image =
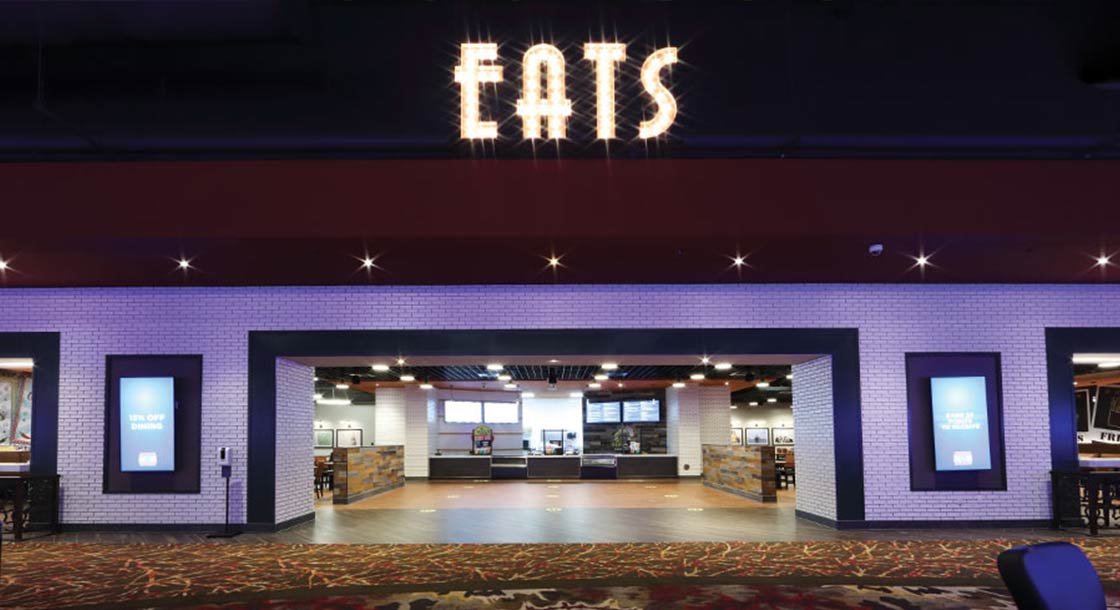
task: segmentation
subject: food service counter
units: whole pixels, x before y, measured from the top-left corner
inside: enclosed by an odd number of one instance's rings
[[[429,479],[605,479],[628,478],[669,478],[678,476],[676,455],[660,454],[607,454],[550,456],[517,454],[491,456],[459,455],[429,456]]]

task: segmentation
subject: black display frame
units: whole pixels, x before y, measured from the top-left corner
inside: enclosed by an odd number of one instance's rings
[[[923,352],[905,354],[910,478],[910,491],[1007,491],[1003,410],[1002,366],[1001,354],[994,352]],[[935,464],[930,379],[934,377],[955,377],[960,376],[982,376],[986,378],[988,405],[989,442],[992,468],[986,470],[968,471],[938,471]]]
[[[201,436],[203,355],[106,355],[105,418],[103,465],[103,494],[199,494],[201,490]],[[123,472],[120,467],[119,382],[122,377],[171,377],[175,379],[175,470],[168,472]]]
[[[583,422],[586,426],[587,424],[596,425],[621,425],[623,422],[623,402],[621,399],[615,400],[590,400],[585,398],[583,406]],[[591,404],[613,404],[617,404],[618,408],[619,416],[618,420],[610,421],[588,422],[588,410]]]
[[[635,399],[629,400],[623,399],[621,402],[621,410],[620,415],[622,424],[665,424],[665,407],[660,397],[654,397],[646,399]],[[646,402],[653,401],[657,403],[658,409],[658,419],[653,421],[649,420],[637,420],[631,421],[626,419],[625,402]]]

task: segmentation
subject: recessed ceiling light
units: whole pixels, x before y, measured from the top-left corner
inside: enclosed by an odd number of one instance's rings
[[[760,404],[756,401],[751,401],[750,403],[749,401],[749,406],[757,406]]]
[[[767,401],[767,403],[776,403],[778,399],[774,398],[768,398]]]
[[[518,388],[517,384],[512,383],[508,383],[503,386],[507,390],[515,390]]]
[[[522,392],[521,395],[522,398],[535,398],[536,396],[534,392]]]
[[[599,383],[596,382],[588,384],[588,388],[591,389],[599,389],[603,386]]]
[[[1098,368],[1105,369],[1109,369],[1120,368],[1120,361],[1116,361],[1112,362],[1103,362],[1098,364]]]
[[[620,381],[617,385],[619,388],[623,388],[624,387],[624,383]]]
[[[690,375],[690,379],[694,381],[700,381],[705,379],[705,375],[702,373],[695,373]]]
[[[560,266],[560,257],[555,256],[551,256],[547,258],[547,262],[549,267],[555,268]]]
[[[502,371],[504,368],[502,364],[498,363],[493,363],[485,365],[488,371]]]
[[[793,374],[789,374],[785,376],[787,380],[792,380],[793,378]]]
[[[1111,256],[1102,255],[1102,256],[1097,257],[1096,262],[1097,266],[1104,267],[1108,266],[1110,263]]]
[[[178,265],[179,269],[183,270],[187,270],[191,267],[190,260],[186,259],[178,259]]]
[[[569,398],[581,398],[583,397],[583,393],[581,392],[573,392],[569,393]]]
[[[362,267],[366,269],[372,269],[375,265],[375,260],[368,256],[361,259]]]
[[[386,372],[390,370],[390,368],[387,364],[373,364],[371,367],[372,370],[376,372]]]
[[[729,381],[725,381],[724,384],[725,386],[729,386],[730,384],[730,382]]]
[[[429,383],[421,383],[419,387],[424,390],[430,390],[435,389],[433,385]]]
[[[729,362],[721,362],[716,364],[714,368],[717,370],[729,370],[732,368],[732,364]]]
[[[555,364],[561,362],[557,359],[550,359],[548,362],[552,364]]]
[[[405,382],[411,382],[415,381],[415,376],[410,374],[400,375],[400,381]]]
[[[348,384],[344,384],[340,383],[335,385],[335,388],[341,390],[345,390],[349,389],[350,386]]]
[[[672,384],[673,389],[674,388],[684,388],[686,384],[682,381],[677,381]]]
[[[398,365],[402,365],[406,364],[406,360],[402,357],[397,359],[396,362]]]
[[[0,360],[0,369],[22,369],[31,368],[35,365],[33,359],[23,358],[4,358]]]
[[[512,380],[512,376],[508,373],[498,374],[497,379],[500,381],[507,382]]]
[[[9,267],[8,263],[4,260],[0,260],[0,271],[6,271]]]
[[[606,374],[601,374],[603,373],[594,375],[594,379],[597,381],[605,381],[609,379],[609,376]]]
[[[765,381],[761,381],[756,384],[756,387],[761,388],[768,388],[770,387],[770,383]]]
[[[708,356],[704,356],[700,358],[701,362],[701,363],[706,364],[710,363],[710,357]]]
[[[924,255],[919,255],[916,259],[916,264],[920,267],[924,267],[929,264],[929,258]]]
[[[739,408],[735,405],[730,405],[730,409],[736,409]]]
[[[313,379],[313,381],[318,381],[321,379],[317,376],[314,376]]]
[[[745,264],[745,257],[740,256],[736,256],[732,258],[733,266],[740,267]]]
[[[617,370],[619,366],[617,363],[611,362],[606,362],[601,365],[601,369],[609,371]]]

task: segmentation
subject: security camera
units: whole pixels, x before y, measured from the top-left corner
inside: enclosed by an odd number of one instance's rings
[[[877,244],[869,245],[868,251],[870,255],[875,257],[879,256],[883,253],[884,249],[883,244]]]

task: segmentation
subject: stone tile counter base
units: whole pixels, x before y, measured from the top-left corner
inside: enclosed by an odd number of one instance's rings
[[[774,448],[769,446],[750,446],[712,445],[704,444],[702,448],[703,463],[702,482],[707,486],[762,502],[777,502],[776,489]]]
[[[333,504],[347,504],[403,486],[404,482],[404,447],[399,445],[351,448],[339,448],[334,450],[333,454],[335,466]]]

